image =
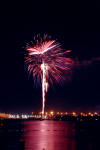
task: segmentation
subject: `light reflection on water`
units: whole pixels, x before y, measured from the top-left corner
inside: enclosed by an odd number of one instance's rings
[[[24,125],[25,133],[24,131],[25,146],[25,150],[29,150],[33,149],[40,150],[76,150],[76,146],[75,135],[74,123],[70,123],[61,121],[38,121],[34,122],[30,121],[32,122],[25,122]]]
[[[4,121],[2,124],[0,121],[0,150],[100,150],[100,122],[87,121],[74,123],[75,122],[61,121],[51,121],[47,120],[41,121],[31,121],[11,120],[4,120]]]

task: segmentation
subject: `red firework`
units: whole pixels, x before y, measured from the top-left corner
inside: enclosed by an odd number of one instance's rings
[[[45,93],[47,90],[49,83],[52,83],[53,85],[54,79],[57,82],[63,81],[61,80],[64,79],[65,76],[62,75],[64,74],[70,70],[70,66],[72,61],[71,58],[67,57],[70,50],[66,50],[66,51],[63,50],[58,42],[55,41],[57,40],[51,40],[46,36],[42,37],[44,38],[37,37],[37,39],[35,39],[34,44],[32,41],[32,44],[28,46],[27,46],[26,50],[27,50],[25,62],[27,68],[29,73],[33,75],[33,78],[37,80],[40,79],[41,79],[42,87],[43,103],[43,107],[42,111],[44,115],[44,109],[45,97]]]
[[[35,43],[33,43],[29,46],[26,48],[27,52],[27,57],[26,55],[25,63],[29,73],[30,73],[34,76],[32,77],[36,79],[42,78],[42,73],[41,64],[45,63],[46,73],[46,81],[49,83],[53,83],[54,79],[55,80],[58,82],[62,80],[64,78],[63,73],[65,74],[65,70],[66,72],[70,70],[71,62],[72,62],[71,58],[69,58],[67,57],[69,52],[72,52],[69,50],[64,51],[61,47],[59,43],[54,40],[48,40],[48,37],[46,36],[45,35],[43,39],[38,38],[40,39],[35,40]]]

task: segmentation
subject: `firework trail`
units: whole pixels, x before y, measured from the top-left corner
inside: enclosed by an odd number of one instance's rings
[[[52,40],[46,35],[45,34],[43,38],[39,37],[40,36],[35,37],[34,41],[29,45],[27,45],[26,50],[25,64],[28,70],[29,74],[32,74],[35,81],[37,81],[41,79],[42,89],[42,113],[44,116],[45,100],[46,93],[48,89],[50,82],[52,85],[54,81],[59,82],[63,80],[61,79],[64,79],[65,70],[66,71],[68,72],[70,70],[71,58],[68,58],[68,53],[71,51],[69,50],[64,51],[58,42],[55,41],[57,40]]]

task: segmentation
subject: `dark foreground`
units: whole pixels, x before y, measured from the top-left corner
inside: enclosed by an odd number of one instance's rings
[[[55,121],[51,120],[37,121],[31,121],[13,120],[4,120],[0,122],[0,150],[100,150],[100,121],[84,121],[80,122],[64,121]]]

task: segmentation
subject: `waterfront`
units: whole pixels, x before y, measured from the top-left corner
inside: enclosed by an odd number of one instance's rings
[[[37,121],[33,121],[25,120],[27,121],[17,120],[5,120],[1,121],[3,122],[0,126],[0,150],[98,150],[100,149],[99,145],[100,141],[99,139],[100,131],[99,125],[100,127],[100,122],[98,121],[85,121],[81,122],[63,121],[55,121],[51,120]]]

